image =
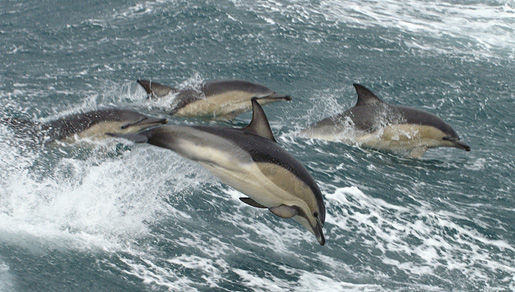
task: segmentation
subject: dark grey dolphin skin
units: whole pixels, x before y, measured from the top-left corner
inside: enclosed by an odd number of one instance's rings
[[[225,128],[221,127],[169,125],[143,130],[135,134],[113,134],[113,136],[125,138],[140,143],[147,143],[172,150],[182,156],[197,162],[206,168],[223,182],[249,196],[240,200],[253,207],[267,208],[274,214],[283,218],[293,218],[313,233],[322,246],[325,242],[322,228],[325,221],[325,207],[321,193],[315,181],[302,164],[284,150],[276,143],[264,111],[254,97],[251,101],[253,108],[253,115],[251,123],[246,128]]]
[[[453,147],[469,151],[471,147],[462,142],[453,128],[438,117],[428,112],[403,106],[390,105],[384,102],[363,85],[354,84],[358,97],[356,105],[342,113],[322,120],[314,124],[309,128],[302,131],[305,136],[330,140],[338,140],[337,136],[350,127],[362,132],[355,140],[363,145],[378,149],[395,150],[403,149],[410,150],[413,157],[420,157],[428,148],[439,147]]]
[[[105,137],[106,132],[127,133],[132,133],[148,127],[165,124],[168,120],[148,117],[132,110],[114,109],[104,109],[100,110],[74,114],[52,121],[46,123],[42,123],[13,118],[2,119],[2,123],[12,127],[20,135],[31,135],[37,138],[33,140],[48,143],[56,140],[73,141],[76,135],[80,137],[97,138],[101,138]]]
[[[268,88],[259,84],[240,80],[229,80],[209,81],[202,84],[200,90],[188,89],[180,90],[147,80],[136,80],[145,90],[150,98],[161,98],[170,94],[177,94],[170,109],[169,113],[173,115],[188,117],[196,116],[227,119],[231,119],[238,115],[251,109],[251,98],[256,97],[261,98],[261,104],[284,100],[291,100],[291,96],[287,95],[280,95]]]

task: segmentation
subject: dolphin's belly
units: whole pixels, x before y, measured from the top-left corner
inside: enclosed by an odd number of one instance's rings
[[[261,163],[251,163],[239,165],[232,165],[232,168],[225,168],[218,164],[202,162],[200,164],[210,171],[214,175],[220,179],[224,183],[243,193],[262,205],[268,207],[275,207],[284,204],[301,206],[306,204],[297,197],[292,195],[282,187],[276,184],[275,179],[265,175],[261,170]]]

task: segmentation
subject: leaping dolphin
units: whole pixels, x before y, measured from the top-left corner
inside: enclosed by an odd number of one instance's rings
[[[287,95],[280,95],[267,87],[251,82],[239,80],[231,80],[209,81],[202,84],[200,90],[188,89],[180,90],[147,80],[136,80],[145,90],[150,98],[160,98],[172,94],[177,94],[173,101],[169,113],[177,116],[190,117],[194,116],[227,119],[231,119],[242,113],[250,110],[252,106],[250,101],[252,97],[259,97],[261,104],[269,103],[282,100],[291,100],[291,96]]]
[[[113,109],[103,109],[99,110],[74,114],[52,121],[46,123],[42,123],[26,120],[14,118],[10,118],[2,119],[2,123],[4,123],[15,129],[18,135],[30,135],[35,138],[31,140],[47,143],[57,140],[72,142],[77,138],[86,138],[101,139],[105,137],[107,132],[112,133],[133,133],[142,129],[167,123],[167,119],[151,118],[131,110]]]
[[[140,143],[147,143],[172,150],[182,156],[197,162],[226,184],[249,196],[241,199],[246,204],[260,208],[267,208],[274,214],[283,218],[292,218],[314,233],[319,243],[324,246],[325,240],[322,228],[325,221],[325,208],[322,195],[315,181],[301,163],[280,147],[276,142],[265,114],[255,97],[251,99],[253,111],[252,119],[249,125],[243,129],[218,127],[169,125],[154,128],[141,131],[135,134],[113,134],[113,136],[122,137]]]
[[[427,149],[438,147],[453,147],[469,151],[471,147],[462,142],[453,128],[438,117],[428,112],[412,108],[387,104],[364,86],[358,84],[354,84],[358,97],[356,105],[342,113],[332,117],[326,118],[314,124],[301,132],[301,135],[313,138],[354,143],[373,148],[394,151],[408,151],[411,157],[421,157]]]

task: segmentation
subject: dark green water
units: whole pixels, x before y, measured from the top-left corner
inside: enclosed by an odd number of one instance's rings
[[[120,145],[118,141],[88,142],[35,149],[14,138],[10,129],[0,124],[0,290],[13,291],[39,290],[50,291],[83,290],[100,291],[157,290],[329,291],[356,290],[474,291],[515,289],[514,114],[515,70],[514,1],[376,1],[110,1],[0,1],[0,118],[17,117],[45,121],[76,112],[111,106],[130,108],[155,116],[165,116],[159,103],[149,104],[134,80],[144,78],[179,87],[198,86],[202,81],[214,79],[245,79],[294,96],[294,101],[264,107],[280,145],[301,161],[316,179],[324,195],[327,210],[325,247],[319,246],[313,236],[296,223],[244,205],[237,199],[242,194],[220,183],[205,170],[169,151],[142,145]],[[341,112],[355,103],[354,81],[367,86],[389,103],[408,105],[434,113],[450,124],[473,150],[433,149],[418,160],[353,146],[298,138],[295,132],[323,118]],[[243,127],[251,116],[247,112],[231,124]],[[211,122],[170,118],[170,122],[194,124]]]

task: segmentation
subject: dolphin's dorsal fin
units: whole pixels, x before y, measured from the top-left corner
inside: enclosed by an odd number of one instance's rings
[[[357,102],[355,106],[371,105],[375,105],[383,103],[384,102],[380,99],[373,93],[370,90],[363,86],[359,84],[354,83],[353,86],[355,87],[358,97],[358,98]]]
[[[149,98],[156,97],[163,97],[167,95],[171,92],[173,93],[177,92],[177,89],[163,85],[159,83],[150,81],[151,80],[141,80],[141,79],[136,81],[139,83],[147,93]]]
[[[243,129],[244,132],[251,133],[258,136],[264,137],[276,142],[272,132],[268,121],[264,111],[257,101],[258,97],[254,97],[251,99],[253,112],[252,119],[249,125]]]

